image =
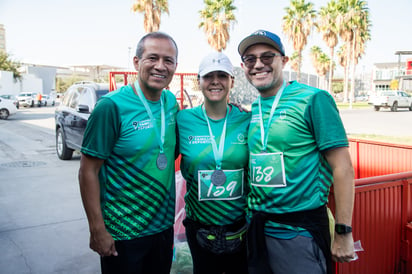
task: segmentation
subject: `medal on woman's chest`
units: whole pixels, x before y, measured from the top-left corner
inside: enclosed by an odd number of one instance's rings
[[[211,180],[212,184],[216,186],[220,186],[224,184],[226,181],[226,174],[221,169],[222,161],[223,157],[224,147],[226,133],[226,129],[227,121],[229,113],[229,108],[227,105],[226,110],[226,114],[222,131],[220,140],[219,149],[217,146],[214,135],[213,135],[209,120],[209,119],[204,108],[205,107],[202,107],[203,113],[208,126],[209,133],[214,156],[216,164],[216,168],[212,174],[211,176]]]
[[[212,173],[211,177],[211,181],[215,186],[219,186],[223,185],[226,181],[226,177],[225,173],[221,170],[216,170]]]

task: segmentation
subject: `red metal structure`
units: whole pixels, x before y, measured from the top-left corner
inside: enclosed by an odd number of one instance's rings
[[[406,62],[406,75],[412,75],[412,58],[408,58]]]
[[[412,172],[405,172],[396,174],[373,177],[355,180],[355,204],[352,223],[354,240],[360,240],[365,251],[358,253],[359,259],[353,262],[344,264],[338,264],[336,273],[358,274],[365,274],[369,273],[378,274],[400,273],[407,274],[412,273],[411,262],[412,259],[409,250],[411,249],[412,233],[407,234],[408,225],[412,221],[411,214],[412,210],[410,200],[411,196]],[[331,195],[329,204],[333,212],[334,202],[333,195]],[[412,226],[408,231],[412,231]],[[409,263],[409,269],[406,267]]]
[[[354,166],[356,179],[404,172],[412,171],[412,146],[395,144],[373,141],[353,139],[350,139],[350,152],[352,156],[352,162]]]
[[[365,251],[358,253],[359,259],[353,262],[344,264],[338,264],[336,273],[344,274],[365,274],[372,273],[381,274],[397,273],[412,274],[412,255],[411,251],[412,241],[412,205],[411,201],[412,189],[412,146],[402,145],[355,139],[350,139],[350,151],[355,172],[355,203],[353,215],[353,232],[354,240],[360,240]],[[333,193],[331,193],[329,205],[333,212],[334,204]]]
[[[175,73],[171,82],[168,89],[175,93],[177,99],[180,105],[181,109],[193,106],[192,101],[187,92],[188,89],[197,89],[197,73]],[[109,72],[109,90],[111,91],[116,90],[118,86],[122,85],[126,85],[134,82],[137,78],[137,72]]]
[[[358,253],[359,259],[350,263],[337,264],[336,273],[343,274],[412,274],[412,151],[412,146],[402,145],[355,139],[350,139],[350,151],[355,173],[355,204],[352,221],[354,241],[360,240],[364,251]],[[180,74],[176,73],[171,84],[178,83],[181,96],[176,96],[184,108],[184,94],[185,86],[196,77],[196,74]],[[123,75],[125,84],[135,80],[136,72],[112,72],[110,76],[111,91],[116,88],[115,78],[116,74]],[[178,214],[184,205],[182,198],[185,192],[185,183],[180,183],[177,187],[178,193],[177,210]],[[182,233],[181,216],[177,216],[175,229]],[[334,201],[332,188],[329,202],[329,206],[334,212]],[[176,170],[178,175],[180,163],[179,157],[176,161]]]

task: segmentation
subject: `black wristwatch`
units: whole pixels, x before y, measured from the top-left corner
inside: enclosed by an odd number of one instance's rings
[[[346,234],[352,232],[352,227],[350,226],[344,225],[346,224],[335,224],[335,232],[338,234]]]

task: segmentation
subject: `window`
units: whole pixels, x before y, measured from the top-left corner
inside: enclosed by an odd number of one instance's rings
[[[85,89],[84,87],[80,93],[79,104],[80,105],[87,105],[91,111],[92,107],[93,108],[94,101],[93,94],[93,90],[87,87],[85,87]]]
[[[73,92],[69,102],[70,102],[69,105],[70,108],[76,108],[78,104],[80,95],[78,88],[75,88]]]
[[[69,103],[74,91],[74,88],[71,88],[73,89],[69,89],[66,93],[65,91],[62,101],[62,104],[66,106],[69,106]]]

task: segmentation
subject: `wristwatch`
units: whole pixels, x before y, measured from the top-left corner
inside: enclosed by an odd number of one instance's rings
[[[346,234],[352,232],[352,227],[350,226],[348,226],[344,224],[338,224],[340,223],[336,224],[335,225],[335,232],[338,234]]]

